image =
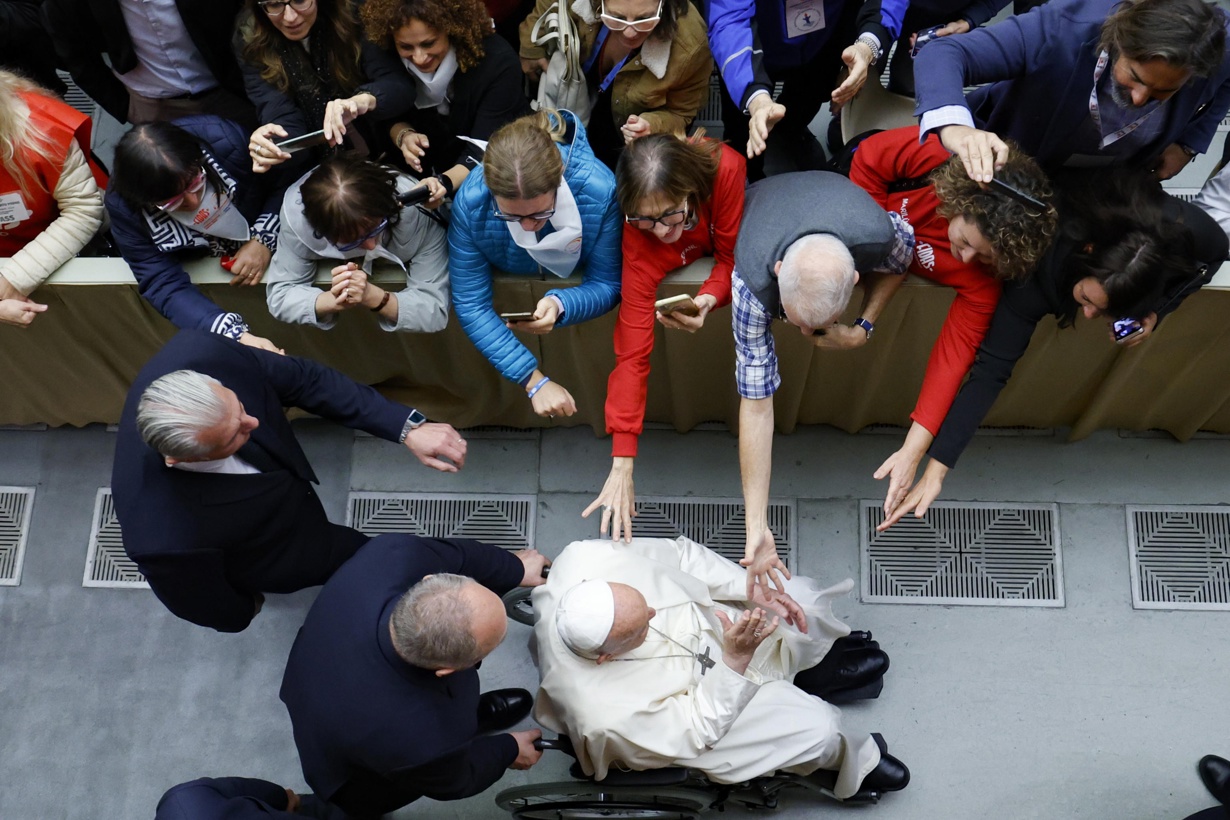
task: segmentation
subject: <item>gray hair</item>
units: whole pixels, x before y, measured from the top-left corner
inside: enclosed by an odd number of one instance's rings
[[[832,234],[809,234],[793,242],[786,250],[778,276],[780,299],[783,305],[789,305],[793,320],[812,328],[822,328],[836,320],[844,310],[851,297],[855,281],[854,260],[846,246]]]
[[[393,646],[398,655],[409,664],[426,669],[463,669],[472,666],[483,658],[471,627],[472,609],[462,596],[463,588],[475,581],[465,576],[441,573],[423,579],[410,588],[396,604],[391,618]]]
[[[213,386],[222,386],[218,380],[196,371],[178,370],[156,379],[143,392],[137,408],[136,423],[140,434],[145,443],[165,457],[180,459],[199,458],[208,454],[208,448],[199,441],[200,434],[225,420],[226,405]]]
[[[1224,14],[1213,4],[1195,0],[1124,0],[1103,23],[1099,46],[1111,55],[1112,60],[1119,55],[1141,62],[1159,58],[1179,70],[1189,70],[1198,77],[1210,77],[1223,61],[1226,39]]]

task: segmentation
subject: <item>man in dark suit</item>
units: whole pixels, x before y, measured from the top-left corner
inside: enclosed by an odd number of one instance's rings
[[[133,383],[120,422],[111,487],[126,552],[142,571],[158,598],[178,617],[224,632],[242,631],[261,608],[264,592],[286,593],[324,583],[368,538],[355,530],[330,523],[312,486],[317,480],[284,415],[283,407],[295,406],[348,427],[404,444],[422,463],[443,471],[455,471],[464,464],[466,443],[450,425],[427,423],[425,417],[330,369],[306,359],[269,353],[202,330],[183,330],[146,364]]]
[[[430,539],[398,534],[380,536],[369,541],[323,586],[291,650],[279,695],[289,712],[305,778],[316,794],[358,819],[377,818],[425,796],[438,800],[460,799],[488,789],[508,768],[527,769],[542,756],[533,745],[540,731],[502,732],[528,715],[533,700],[527,690],[498,690],[479,695],[478,663],[504,639],[507,618],[499,596],[516,586],[542,585],[545,558],[534,550],[513,553],[474,541]]]
[[[61,66],[67,69],[78,86],[120,122],[142,122],[208,113],[239,121],[250,130],[255,127],[255,111],[246,98],[242,77],[231,44],[241,0],[44,0],[43,15]]]
[[[223,778],[202,778],[172,787],[163,796],[157,805],[155,820],[292,820],[305,817],[321,820],[345,820],[343,813],[329,806],[311,795],[301,795],[270,782],[252,778],[227,777]]]

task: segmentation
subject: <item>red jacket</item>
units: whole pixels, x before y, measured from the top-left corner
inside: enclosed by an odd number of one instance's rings
[[[711,254],[716,259],[711,273],[696,295],[709,294],[717,299],[716,308],[729,304],[735,243],[743,211],[746,180],[746,161],[741,154],[723,144],[712,197],[698,208],[698,223],[672,244],[662,243],[652,232],[625,225],[622,242],[623,265],[620,307],[614,337],[616,365],[609,379],[605,411],[607,431],[613,434],[612,456],[634,457],[637,453],[637,442],[643,426],[650,358],[655,338],[655,303],[659,284],[668,273]]]
[[[911,418],[936,435],[985,336],[1001,292],[1001,286],[987,267],[981,264],[965,265],[952,255],[948,238],[949,221],[935,211],[939,203],[932,186],[892,194],[887,189],[893,181],[921,177],[943,163],[950,155],[934,133],[920,146],[917,126],[887,131],[870,137],[857,147],[849,177],[888,211],[894,211],[914,227],[916,242],[909,273],[955,289],[956,295],[928,361],[921,392]]]

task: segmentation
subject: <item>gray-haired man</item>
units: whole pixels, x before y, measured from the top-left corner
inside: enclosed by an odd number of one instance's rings
[[[137,374],[121,417],[111,486],[126,552],[145,575],[157,597],[178,617],[224,632],[242,631],[259,611],[266,592],[285,593],[324,583],[368,538],[355,530],[330,523],[312,486],[316,478],[284,415],[284,407],[296,406],[343,425],[403,444],[425,465],[452,472],[463,466],[467,444],[449,424],[428,423],[422,414],[391,401],[331,369],[305,359],[261,351],[211,333],[186,329],[176,336]]]

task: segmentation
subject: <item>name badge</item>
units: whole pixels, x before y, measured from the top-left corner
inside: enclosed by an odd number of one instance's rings
[[[11,192],[0,195],[0,225],[11,227],[33,216],[33,212],[28,209],[25,204],[20,192]]]
[[[788,38],[797,38],[825,28],[825,22],[823,0],[786,0],[786,25]]]

